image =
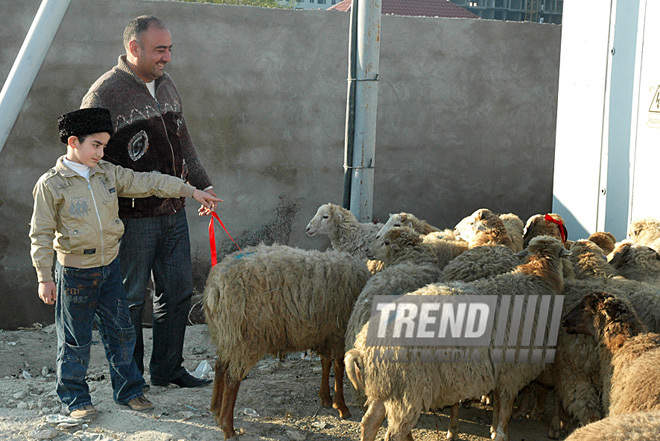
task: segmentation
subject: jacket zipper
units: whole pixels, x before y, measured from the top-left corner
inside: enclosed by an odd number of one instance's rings
[[[101,262],[102,266],[105,266],[104,257],[104,251],[103,230],[102,223],[93,190],[92,191],[91,183],[90,179],[87,179],[88,187],[90,191],[95,210],[99,224],[100,229],[101,251]]]
[[[166,138],[170,147],[172,158],[174,176],[176,176],[177,171],[176,168],[176,161],[173,147],[169,139],[169,137],[166,124],[164,120],[160,104],[157,98],[153,97],[156,103],[158,108],[159,114],[163,127],[165,131]],[[176,214],[177,211],[175,207],[174,204],[170,198],[172,208]],[[155,93],[157,96],[157,88],[155,88]]]

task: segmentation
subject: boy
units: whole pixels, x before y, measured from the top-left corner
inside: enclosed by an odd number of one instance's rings
[[[33,191],[34,205],[30,232],[32,261],[37,273],[39,284],[39,297],[47,304],[55,304],[55,319],[58,342],[57,361],[57,393],[74,418],[89,419],[96,416],[85,380],[90,354],[93,321],[97,324],[109,362],[114,401],[135,410],[151,410],[154,406],[143,394],[144,380],[133,358],[135,332],[131,321],[118,258],[119,242],[124,229],[118,215],[118,197],[192,197],[208,209],[213,210],[220,199],[188,185],[177,177],[156,173],[138,173],[101,160],[113,128],[109,110],[102,108],[87,108],[61,115],[58,119],[60,138],[67,146],[67,154],[58,159],[56,165],[39,179]],[[57,256],[54,282],[51,271],[54,252]]]

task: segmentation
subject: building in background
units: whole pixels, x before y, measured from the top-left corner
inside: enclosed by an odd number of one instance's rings
[[[479,16],[447,0],[382,0],[381,13],[386,15],[390,14],[394,15],[415,16],[439,17],[450,18],[467,18],[478,19]],[[344,0],[326,9],[346,12],[351,10],[352,0]]]
[[[562,24],[563,0],[450,0],[454,3],[463,7],[482,18],[507,21],[527,21],[543,23]]]

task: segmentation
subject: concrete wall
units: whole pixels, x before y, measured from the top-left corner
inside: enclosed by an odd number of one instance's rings
[[[36,294],[37,283],[29,259],[28,225],[32,208],[31,187],[65,150],[57,137],[56,116],[76,108],[92,81],[114,65],[122,51],[121,34],[126,23],[139,14],[155,14],[168,23],[174,40],[173,62],[167,67],[183,95],[186,116],[198,149],[211,175],[218,195],[225,200],[218,213],[240,245],[275,240],[304,248],[325,248],[328,239],[305,237],[304,227],[321,203],[342,201],[343,159],[349,15],[337,12],[276,10],[219,5],[123,0],[73,0],[0,157],[0,325],[3,329],[52,319],[52,307],[42,305]],[[410,211],[440,227],[452,226],[464,216],[483,206],[499,212],[515,212],[523,219],[551,208],[560,28],[554,25],[413,17],[382,16],[381,51],[373,217],[384,222],[390,212]],[[0,77],[4,82],[40,2],[36,0],[0,0],[0,12],[4,24],[0,32]],[[210,266],[206,219],[197,218],[195,205],[190,203],[189,216],[197,287],[201,287]],[[234,245],[218,231],[220,254],[232,251]]]

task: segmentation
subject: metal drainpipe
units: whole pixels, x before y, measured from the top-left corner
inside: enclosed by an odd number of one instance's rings
[[[351,180],[350,209],[360,222],[370,222],[372,218],[376,122],[380,36],[381,0],[364,0],[356,4],[354,0],[351,11],[356,10],[357,23],[356,27],[357,41],[355,60],[355,106],[352,161],[350,166]]]
[[[354,137],[355,131],[355,105],[356,83],[357,47],[357,26],[358,20],[357,16],[358,10],[356,6],[359,0],[353,0],[350,14],[349,42],[348,63],[349,61],[348,76],[347,105],[346,117],[345,140],[344,165],[344,175],[343,198],[342,206],[350,210],[351,188],[353,168]]]
[[[69,5],[70,0],[42,0],[39,8],[0,94],[0,152],[1,152],[45,57]]]

